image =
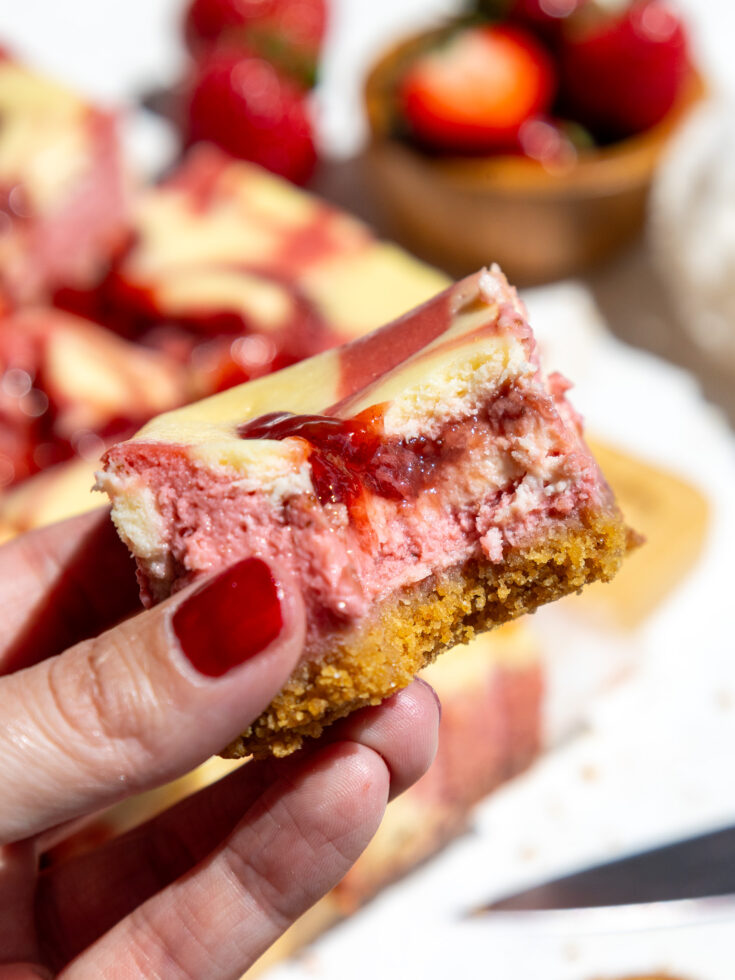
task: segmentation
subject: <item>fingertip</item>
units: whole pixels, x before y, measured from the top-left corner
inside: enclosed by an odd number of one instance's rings
[[[390,800],[403,792],[426,772],[432,763],[437,751],[440,710],[438,699],[432,688],[423,681],[415,681],[378,706],[363,709],[333,726],[323,737],[332,741],[351,740],[373,750],[381,757],[390,775]]]
[[[384,805],[387,800],[390,787],[391,773],[384,757],[370,746],[357,741],[342,740],[324,748],[322,757],[328,764],[340,769],[340,777],[335,786],[337,794],[346,801],[355,799],[356,795],[364,798],[369,796],[374,798]]]
[[[300,838],[308,842],[311,854],[319,853],[325,842],[329,843],[329,861],[337,860],[332,871],[337,881],[364,849],[380,825],[390,795],[391,773],[383,757],[370,746],[345,738],[324,744],[318,742],[313,752],[294,757],[291,766],[287,762],[283,773],[256,802],[248,814],[249,822],[266,812],[276,816],[281,828],[293,823],[294,839]],[[286,811],[280,812],[285,800],[289,800]],[[337,862],[342,868],[337,873]]]
[[[442,712],[442,705],[438,694],[432,685],[431,685],[424,679],[420,677],[416,677],[414,681],[415,688],[417,692],[422,689],[427,689],[434,701],[437,712],[437,726],[441,722]]]
[[[385,706],[391,712],[390,727],[385,734],[390,737],[389,747],[392,777],[390,798],[400,795],[427,772],[435,759],[438,747],[441,706],[438,696],[433,688],[422,679],[416,678],[409,686],[396,694]]]

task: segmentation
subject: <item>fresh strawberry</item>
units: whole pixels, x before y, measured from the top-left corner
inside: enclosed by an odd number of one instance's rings
[[[271,64],[257,57],[244,57],[237,51],[218,49],[198,62],[192,82],[188,106],[188,142],[208,141],[216,144],[234,156],[254,162],[297,183],[303,183],[312,173],[316,160],[305,91],[290,79],[284,76]]]
[[[238,46],[242,44],[273,63],[305,85],[312,85],[315,79],[320,50],[326,29],[327,17],[326,0],[193,0],[186,14],[184,29],[189,48],[196,55],[221,43]]]
[[[575,25],[570,23],[565,31],[560,54],[563,104],[565,111],[591,130],[597,136],[605,140],[619,139],[645,130],[661,120],[676,100],[689,67],[686,33],[681,20],[666,0],[635,0],[619,17],[583,18]]]
[[[432,148],[463,153],[481,153],[517,149],[519,128],[527,118],[546,112],[553,98],[555,85],[554,71],[549,55],[534,37],[517,27],[503,26],[485,26],[463,30],[449,38],[441,47],[416,58],[400,83],[399,99],[404,118],[414,138]]]

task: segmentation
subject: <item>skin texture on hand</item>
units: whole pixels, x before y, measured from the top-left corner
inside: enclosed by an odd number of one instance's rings
[[[14,791],[0,795],[0,980],[59,975],[63,977],[113,976],[237,978],[293,921],[339,881],[375,833],[388,800],[422,776],[437,749],[438,705],[432,689],[418,681],[380,706],[358,712],[329,729],[325,736],[287,759],[251,762],[138,828],[78,856],[39,871],[40,855],[97,810],[182,775],[220,749],[257,717],[285,681],[301,653],[305,626],[301,599],[278,568],[246,561],[150,610],[140,611],[131,560],[112,530],[107,513],[98,511],[25,536],[0,549],[0,609],[5,627],[0,638],[0,778]]]

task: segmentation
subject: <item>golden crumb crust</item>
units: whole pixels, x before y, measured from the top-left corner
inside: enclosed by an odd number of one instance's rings
[[[637,542],[616,510],[587,514],[578,524],[562,528],[534,546],[510,551],[501,565],[478,560],[431,577],[382,602],[369,621],[336,634],[331,651],[317,661],[301,663],[282,690],[254,723],[223,751],[224,758],[286,756],[301,747],[304,737],[318,737],[326,726],[363,706],[376,704],[408,685],[418,672],[448,648],[470,641],[474,636],[582,588],[587,582],[610,580],[617,571],[627,550]]]

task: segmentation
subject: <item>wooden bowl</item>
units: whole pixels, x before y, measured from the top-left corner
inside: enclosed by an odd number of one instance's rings
[[[693,70],[677,103],[660,123],[644,133],[602,149],[583,152],[569,169],[555,173],[529,157],[507,155],[478,157],[432,156],[393,136],[397,82],[407,62],[442,32],[435,31],[409,39],[387,52],[373,67],[366,82],[365,96],[371,139],[364,156],[363,178],[373,193],[390,232],[418,255],[458,276],[497,260],[513,283],[528,285],[577,274],[607,258],[639,233],[645,217],[647,196],[653,173],[670,137],[691,107],[705,92],[704,82]]]

